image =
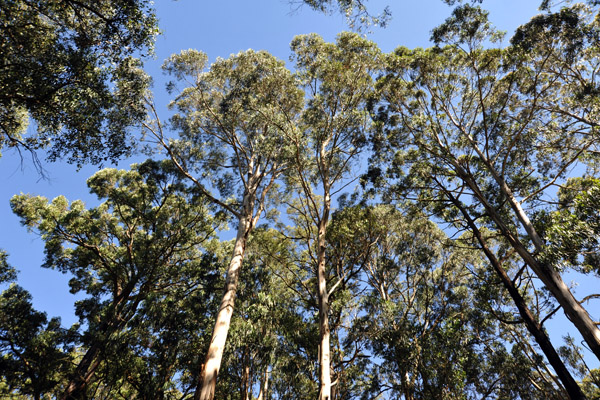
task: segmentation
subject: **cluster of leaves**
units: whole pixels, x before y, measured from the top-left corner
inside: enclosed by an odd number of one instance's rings
[[[51,160],[62,157],[79,165],[86,161],[98,163],[119,158],[129,153],[131,145],[127,137],[127,128],[144,116],[143,98],[150,80],[141,70],[141,63],[137,57],[147,55],[152,49],[157,30],[157,22],[148,0],[90,1],[3,0],[0,5],[0,147],[17,146],[32,150],[51,144],[49,156]],[[34,119],[37,133],[28,133],[30,119]]]

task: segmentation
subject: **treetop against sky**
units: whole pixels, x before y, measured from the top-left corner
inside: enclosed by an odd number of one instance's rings
[[[284,61],[290,59],[290,41],[298,34],[313,32],[319,33],[326,41],[332,41],[339,32],[347,29],[345,18],[339,14],[327,15],[310,10],[307,6],[295,7],[284,1],[274,0],[257,4],[252,2],[226,1],[200,5],[190,0],[156,2],[156,13],[161,34],[157,37],[153,57],[145,62],[146,70],[154,80],[153,91],[157,107],[165,119],[169,112],[165,108],[171,97],[163,90],[167,80],[160,67],[166,58],[184,49],[193,48],[205,52],[211,60],[247,49],[266,50]],[[3,151],[1,174],[5,183],[1,186],[0,194],[5,201],[1,204],[3,228],[0,234],[0,243],[10,255],[9,261],[21,271],[18,282],[33,293],[34,305],[52,315],[62,315],[66,324],[75,320],[71,312],[72,300],[68,294],[65,299],[66,279],[54,271],[39,268],[43,254],[41,242],[19,225],[18,219],[10,211],[8,199],[19,192],[43,195],[50,198],[65,194],[70,200],[83,199],[92,206],[96,200],[87,194],[85,180],[94,173],[97,167],[83,166],[77,173],[72,166],[62,162],[44,163],[49,179],[41,179],[31,162],[27,152],[23,152],[23,160],[18,152],[9,148]],[[390,51],[400,45],[410,47],[424,47],[430,45],[430,31],[449,15],[451,8],[439,0],[411,1],[400,4],[390,4],[382,0],[369,2],[369,7],[377,12],[389,4],[393,17],[386,28],[373,27],[367,37],[375,41],[383,51]],[[510,37],[515,28],[539,12],[537,0],[524,1],[489,2],[484,6],[490,10],[490,21]],[[118,162],[118,167],[126,168],[138,158]],[[38,150],[40,157],[44,159],[44,150]]]
[[[297,35],[315,33],[321,36],[325,42],[335,42],[338,33],[348,29],[346,17],[336,12],[327,15],[313,10],[308,5],[300,6],[283,1],[271,0],[267,2],[235,1],[213,2],[207,5],[188,0],[174,2],[163,1],[156,4],[156,16],[161,33],[156,38],[153,56],[145,59],[144,69],[152,79],[152,92],[156,113],[165,122],[174,113],[166,107],[175,97],[164,88],[169,79],[160,68],[164,60],[187,49],[196,49],[205,54],[209,65],[219,59],[228,59],[231,54],[255,54],[245,50],[266,51],[284,62],[287,68],[293,71],[294,65],[290,44]],[[3,147],[2,154],[0,204],[3,226],[0,232],[0,248],[8,252],[8,262],[19,270],[18,283],[32,294],[34,308],[48,313],[49,317],[61,316],[66,327],[77,321],[73,311],[73,302],[80,297],[68,294],[68,277],[55,270],[42,269],[44,253],[42,239],[30,233],[19,224],[19,219],[10,209],[9,200],[14,194],[25,193],[44,196],[50,200],[62,194],[70,201],[82,198],[88,208],[98,205],[99,200],[88,193],[85,182],[98,168],[83,162],[79,170],[59,159],[51,164],[42,162],[47,178],[42,179],[24,146],[19,148]],[[386,54],[401,45],[409,49],[432,46],[430,39],[432,31],[450,15],[452,8],[440,0],[406,1],[389,4],[382,0],[365,2],[372,15],[378,15],[388,6],[392,16],[384,29],[373,24],[364,34],[367,39],[371,40]],[[498,46],[505,46],[518,26],[527,22],[538,13],[539,0],[501,2],[489,0],[482,7],[490,10],[490,23],[507,33]],[[127,124],[130,118],[135,119],[136,106],[120,94],[115,95],[117,106],[124,101],[134,107],[123,115],[105,114],[115,118],[113,144],[119,145],[123,131],[118,123]],[[562,316],[549,325],[552,339],[559,343],[559,336],[575,331]],[[44,113],[37,115],[39,122],[30,121],[25,137],[45,123],[50,127],[45,131],[50,135],[56,122]],[[59,148],[39,149],[36,153],[42,158],[69,154],[68,142],[57,141]],[[90,143],[75,149],[75,162],[89,150],[91,154],[97,154],[100,143],[90,136]],[[98,128],[103,122],[99,120],[86,126],[83,120],[72,119],[72,131]],[[119,168],[128,169],[131,163],[143,161],[145,156],[135,155],[117,162]],[[123,87],[135,98],[148,82],[140,77],[135,87]],[[133,63],[119,73],[138,76]],[[589,291],[584,280],[576,293],[580,298]],[[577,210],[578,214],[591,219],[589,210]],[[128,153],[112,152],[105,161]],[[112,95],[109,87],[103,98],[108,103]],[[18,126],[11,131],[15,138],[22,132]],[[307,2],[319,10],[323,3]],[[435,54],[423,53],[425,57],[437,58]],[[332,303],[333,311],[337,307],[334,295]],[[136,39],[145,44],[146,37]],[[329,9],[332,3],[326,2],[325,9]],[[404,56],[400,51],[397,55],[399,60]],[[229,237],[232,233],[224,233],[221,237]],[[14,109],[22,111],[22,105]],[[90,80],[99,79],[91,75]]]

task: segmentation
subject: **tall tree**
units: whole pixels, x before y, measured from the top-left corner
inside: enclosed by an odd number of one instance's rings
[[[186,81],[189,86],[182,90],[171,105],[179,112],[172,118],[172,126],[180,132],[180,140],[167,140],[159,122],[146,126],[181,172],[210,200],[238,224],[234,248],[227,271],[226,288],[217,314],[213,336],[198,383],[195,399],[207,400],[214,397],[216,381],[232,316],[240,272],[248,238],[266,208],[277,179],[288,166],[289,146],[286,139],[296,128],[296,117],[303,104],[303,94],[283,62],[265,52],[245,51],[224,60],[219,58],[206,73],[207,56],[192,50],[170,57],[163,67],[179,81]]]
[[[9,146],[25,147],[31,150],[50,145],[49,159],[67,156],[67,160],[79,165],[87,160],[97,163],[118,158],[129,153],[132,144],[127,140],[127,127],[144,117],[143,95],[150,81],[141,71],[138,57],[152,51],[154,38],[158,31],[157,22],[148,0],[92,0],[18,0],[1,0],[0,8],[0,149]],[[27,134],[30,117],[36,122],[37,134]]]
[[[477,7],[461,6],[433,35],[435,40],[448,45],[424,50],[397,49],[389,58],[388,71],[381,85],[386,111],[381,116],[387,127],[385,138],[396,151],[389,171],[398,181],[397,188],[414,192],[419,199],[433,205],[437,214],[448,221],[475,231],[486,226],[500,234],[551,293],[580,332],[596,356],[600,358],[600,332],[587,312],[575,298],[560,276],[561,265],[544,255],[548,242],[539,234],[534,218],[545,208],[554,188],[562,183],[570,168],[582,162],[594,162],[598,144],[594,134],[598,115],[585,94],[588,84],[595,88],[594,75],[598,65],[597,49],[588,46],[597,34],[597,23],[583,6],[565,9],[554,24],[537,24],[535,18],[530,28],[520,31],[514,45],[506,49],[484,49],[483,42],[499,38],[487,20],[487,14]]]
[[[44,198],[21,195],[13,197],[11,204],[14,212],[21,217],[23,224],[40,232],[45,241],[46,260],[43,266],[74,275],[69,283],[73,293],[84,291],[89,297],[77,302],[76,313],[87,326],[80,340],[85,352],[66,386],[62,399],[74,399],[84,395],[97,370],[116,342],[122,340],[121,333],[138,311],[139,306],[153,294],[170,287],[184,284],[189,280],[180,273],[182,268],[197,268],[202,261],[202,250],[199,246],[214,232],[209,211],[199,195],[182,184],[183,176],[167,161],[161,163],[149,161],[134,167],[132,171],[106,169],[98,172],[88,180],[91,192],[107,200],[96,208],[86,210],[82,201],[76,201],[69,204],[62,195],[49,202]]]
[[[336,213],[334,224],[346,237],[346,255],[362,248],[363,256],[353,258],[363,264],[361,279],[363,292],[358,317],[353,319],[346,341],[363,344],[373,356],[363,370],[368,371],[363,378],[363,398],[377,398],[382,394],[405,399],[496,398],[564,398],[564,391],[533,348],[528,345],[530,338],[512,314],[511,300],[502,289],[493,271],[489,270],[484,256],[471,247],[469,235],[452,240],[421,212],[404,208],[402,212],[392,206],[377,205],[373,207],[355,206]]]
[[[329,272],[326,261],[326,242],[327,228],[330,218],[332,198],[352,180],[351,168],[358,162],[358,157],[365,144],[371,120],[367,108],[367,103],[373,92],[372,76],[378,67],[379,50],[375,44],[352,33],[341,33],[335,43],[328,43],[315,34],[296,37],[292,42],[293,58],[296,63],[297,76],[307,93],[308,103],[303,113],[299,133],[290,139],[294,147],[295,162],[288,176],[288,184],[300,194],[292,206],[305,227],[305,240],[314,273],[317,277],[317,294],[319,314],[320,337],[319,358],[321,388],[319,398],[323,400],[331,400],[331,363],[329,314],[330,306],[329,297],[337,285],[327,286]]]

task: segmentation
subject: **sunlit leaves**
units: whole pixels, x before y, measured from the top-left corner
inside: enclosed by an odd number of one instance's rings
[[[64,158],[79,165],[87,161],[98,163],[108,160],[113,160],[130,153],[132,145],[128,138],[128,127],[137,122],[145,115],[142,100],[149,85],[149,79],[141,70],[141,62],[131,57],[148,54],[152,48],[158,24],[148,1],[86,1],[1,1],[0,6],[0,20],[1,32],[0,49],[2,69],[0,80],[0,112],[2,119],[0,130],[0,146],[20,146],[32,150],[50,145],[49,159]],[[23,135],[28,124],[28,116],[35,121],[27,135]]]

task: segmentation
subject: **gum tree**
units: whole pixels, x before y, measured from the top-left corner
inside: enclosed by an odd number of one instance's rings
[[[303,105],[303,92],[298,87],[294,78],[281,61],[265,52],[247,51],[236,54],[227,59],[217,59],[206,72],[207,58],[204,53],[189,50],[173,56],[166,61],[164,68],[179,81],[184,81],[188,86],[181,91],[171,105],[178,112],[172,119],[172,127],[179,132],[179,139],[167,140],[159,122],[148,124],[147,128],[178,168],[201,193],[238,225],[233,251],[227,271],[225,291],[217,314],[212,338],[198,382],[195,399],[207,400],[214,397],[216,381],[232,316],[239,277],[248,238],[263,212],[268,208],[269,196],[275,193],[277,179],[288,166],[290,144],[287,139],[296,129],[297,115]]]
[[[319,313],[320,345],[319,359],[320,371],[320,400],[331,399],[331,361],[329,311],[330,307],[329,296],[339,286],[335,283],[328,288],[329,274],[326,255],[326,235],[330,218],[332,197],[339,193],[352,181],[352,169],[357,163],[361,152],[366,144],[366,137],[371,121],[366,105],[374,91],[372,76],[378,68],[379,50],[375,44],[353,33],[341,33],[335,43],[328,43],[316,34],[299,36],[292,41],[293,59],[296,63],[297,75],[307,94],[308,102],[303,112],[298,133],[290,141],[294,149],[294,164],[287,175],[288,183],[300,196],[290,204],[296,219],[304,226],[305,242],[313,272],[317,278],[317,300]]]
[[[576,6],[550,18],[550,24],[534,19],[529,27],[520,28],[508,49],[484,48],[483,42],[499,38],[489,24],[483,11],[472,6],[462,6],[440,27],[434,30],[434,40],[446,46],[412,50],[400,48],[389,56],[387,74],[380,82],[384,103],[380,116],[385,128],[375,142],[393,148],[388,171],[396,193],[412,193],[439,216],[458,227],[470,229],[476,236],[485,226],[498,234],[544,284],[579,331],[596,356],[600,358],[600,332],[592,319],[561,278],[560,271],[565,266],[544,255],[549,242],[542,236],[535,219],[548,205],[547,200],[553,198],[553,189],[561,184],[574,165],[594,165],[598,144],[596,136],[598,114],[593,98],[586,94],[593,89],[598,65],[597,48],[590,45],[597,32],[597,23],[583,6]],[[493,265],[492,250],[483,238],[478,241]],[[374,167],[370,176],[382,183],[386,180]],[[573,398],[580,396],[577,386],[571,385]],[[541,329],[540,320],[533,324]],[[514,283],[522,269],[512,279]]]

